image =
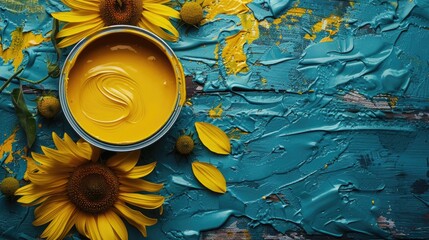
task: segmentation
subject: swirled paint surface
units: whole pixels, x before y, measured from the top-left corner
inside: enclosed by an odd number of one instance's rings
[[[175,73],[168,56],[156,45],[136,34],[124,33],[113,33],[101,37],[85,45],[78,56],[71,60],[66,83],[66,99],[72,115],[82,129],[95,138],[104,142],[116,144],[127,144],[134,143],[144,140],[157,132],[169,119],[177,103],[177,83]]]
[[[148,239],[334,239],[426,239],[429,234],[429,70],[427,66],[429,61],[429,0],[318,1],[310,0],[249,0],[219,1],[201,0],[205,18],[198,28],[186,26],[179,21],[174,22],[181,34],[179,41],[169,44],[178,56],[190,83],[186,86],[192,94],[173,128],[159,141],[143,150],[140,164],[158,161],[157,169],[149,176],[152,181],[165,183],[161,194],[167,197],[163,213],[155,226],[148,227]],[[49,39],[51,24],[49,13],[65,9],[59,0],[29,2],[25,5],[8,0],[0,8],[0,15],[5,21],[0,22],[2,48],[7,50],[13,41],[11,33],[21,26],[23,34],[31,32]],[[15,130],[17,120],[8,94],[19,84],[16,80],[0,95],[1,120],[2,166],[7,167],[20,179],[24,179],[27,164],[25,160],[25,135],[21,129]],[[174,152],[175,139],[183,132],[195,132],[194,122],[209,122],[224,130],[231,139],[232,154],[221,157],[208,151],[197,139],[194,152],[185,159]],[[37,239],[44,227],[32,227],[34,209],[20,206],[0,197],[0,236],[7,239]],[[26,66],[22,78],[38,79],[46,74],[46,63],[56,53],[48,40],[20,49],[24,57],[19,66]],[[209,162],[217,167],[225,176],[228,191],[221,195],[207,191],[193,176],[191,166],[193,160]],[[51,131],[68,133],[78,139],[62,114],[50,122],[38,117],[37,141],[31,151],[40,151],[40,145],[52,146]],[[0,64],[0,77],[3,81],[14,73],[13,59]],[[50,78],[41,85],[22,84],[28,88],[57,90],[57,79]],[[130,239],[143,239],[137,230],[127,224]],[[68,239],[80,239],[79,235],[72,231]],[[26,99],[33,100],[35,95],[29,90]],[[28,101],[31,111],[36,114],[33,102]],[[0,177],[10,175],[5,170]],[[61,59],[70,51],[65,50]],[[179,9],[180,4],[171,5]]]

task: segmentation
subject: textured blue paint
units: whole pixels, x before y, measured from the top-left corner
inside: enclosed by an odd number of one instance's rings
[[[240,227],[251,229],[269,225],[281,233],[294,231],[332,236],[349,236],[357,239],[368,238],[426,238],[429,234],[428,216],[429,210],[429,124],[429,56],[429,1],[357,1],[352,8],[347,1],[278,1],[256,0],[248,5],[257,19],[271,24],[269,29],[259,26],[260,38],[245,46],[249,72],[232,75],[227,74],[221,58],[215,58],[216,44],[220,56],[227,37],[235,34],[242,28],[237,16],[222,15],[198,28],[188,27],[177,23],[181,34],[180,42],[170,44],[180,58],[187,75],[192,76],[195,83],[201,85],[205,94],[197,94],[189,100],[193,104],[185,107],[173,129],[160,141],[143,150],[141,164],[156,160],[159,164],[149,180],[166,184],[161,194],[167,197],[163,212],[157,225],[148,228],[149,239],[198,239],[202,231],[219,228],[230,216],[247,218],[247,225]],[[232,154],[225,156],[212,155],[197,139],[197,146],[191,156],[184,158],[173,151],[175,140],[182,130],[195,132],[193,123],[197,121],[211,122],[227,132],[237,129],[245,133],[231,140]],[[47,36],[52,24],[48,13],[65,9],[58,1],[40,1],[47,13],[36,16],[26,12],[14,12],[0,5],[0,28],[3,47],[10,45],[10,34],[17,26]],[[35,228],[31,225],[33,209],[22,207],[1,197],[0,236],[10,239],[36,239],[44,227]],[[226,178],[228,191],[222,196],[206,190],[192,175],[191,162],[196,159],[216,165]],[[27,68],[22,76],[37,80],[45,75],[47,58],[55,56],[50,41],[27,50],[23,64]],[[60,134],[66,132],[78,138],[60,114],[54,121],[36,120],[43,125],[38,130],[34,151],[40,151],[40,145],[54,146],[50,137],[52,130]],[[9,94],[18,83],[14,82],[0,95],[1,142],[9,136],[17,124]],[[342,17],[343,23],[331,42],[319,42],[327,33],[319,32],[314,42],[303,38],[313,25],[332,14]],[[313,14],[304,14],[298,22],[283,21],[277,30],[272,23],[275,18],[281,16],[296,3],[298,7],[313,9]],[[7,165],[21,180],[25,170],[25,162],[15,153],[15,160]],[[0,65],[0,77],[2,81],[14,73],[10,62]],[[32,87],[57,91],[57,79],[50,79],[42,84]],[[222,117],[213,119],[208,117],[208,111],[222,103]],[[25,144],[23,132],[19,130],[13,151],[22,150]],[[31,112],[36,113],[33,94],[25,94]],[[128,227],[132,240],[141,235],[134,228]]]

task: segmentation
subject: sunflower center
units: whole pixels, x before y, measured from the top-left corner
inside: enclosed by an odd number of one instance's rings
[[[77,167],[70,177],[68,182],[67,193],[70,200],[77,208],[85,212],[95,214],[109,210],[118,199],[119,187],[118,179],[111,170],[102,164],[94,163],[89,163]]]
[[[114,25],[119,25],[123,24],[128,25],[137,25],[138,22],[141,16],[143,7],[142,0],[101,0],[99,7],[100,11],[100,15],[103,21],[107,26]]]

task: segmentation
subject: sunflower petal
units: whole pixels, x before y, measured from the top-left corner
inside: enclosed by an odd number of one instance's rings
[[[154,25],[156,25],[170,32],[171,34],[177,38],[179,36],[179,32],[177,30],[166,17],[162,16],[159,15],[149,11],[143,11],[142,14],[144,18],[145,19]]]
[[[138,161],[140,156],[140,150],[135,150],[137,151],[125,152],[121,152],[116,154],[107,160],[107,161],[106,165],[110,168],[111,168],[120,172],[128,172],[134,168]]]
[[[71,154],[73,154],[73,153],[70,149],[68,145],[54,132],[52,132],[52,138],[56,147],[59,151],[67,152]]]
[[[208,163],[205,163],[196,161],[192,163],[192,170],[195,176],[199,182],[210,190],[219,193],[225,193],[226,191],[226,181],[224,177],[220,171],[214,166]]]
[[[71,228],[74,224],[74,213],[76,210],[75,206],[71,204],[66,204],[60,211],[56,213],[56,216],[43,232],[41,235],[42,238],[46,238],[47,240],[51,240],[61,239],[61,236],[65,236],[70,230]]]
[[[230,153],[231,151],[231,147],[229,139],[227,135],[219,128],[209,123],[201,122],[195,122],[195,126],[198,134],[198,136],[202,143],[210,150],[215,153],[226,155]]]
[[[67,6],[73,9],[85,11],[90,11],[99,12],[99,7],[96,2],[92,2],[87,0],[83,1],[84,0],[62,0]]]
[[[90,239],[93,240],[103,240],[100,234],[99,228],[96,221],[95,216],[96,215],[86,215],[88,216],[86,219],[86,231],[89,236]]]
[[[75,157],[74,155],[69,152],[65,152],[58,150],[53,149],[42,146],[42,150],[46,157],[53,159],[69,166],[75,167],[85,162],[85,159]]]
[[[121,184],[119,188],[120,192],[138,192],[142,191],[151,192],[156,192],[160,191],[163,187],[163,184],[159,184],[150,182],[142,179],[134,179],[120,178],[119,180]]]
[[[124,240],[128,240],[128,233],[125,225],[118,215],[113,211],[107,211],[105,214],[107,219],[118,237],[118,239]]]
[[[62,174],[64,173],[59,174],[55,174],[37,173],[33,173],[29,172],[28,175],[29,179],[33,184],[41,186],[45,186],[49,185],[51,187],[57,187],[63,185],[65,185],[68,181],[68,174]]]
[[[140,21],[139,24],[140,27],[148,30],[154,33],[163,39],[170,41],[177,41],[177,37],[169,34],[163,30],[163,29],[158,26],[146,21]]]
[[[54,12],[50,14],[56,19],[60,21],[69,22],[79,22],[83,23],[99,17],[100,15],[97,13],[84,13],[76,11],[73,11],[69,12]]]
[[[123,201],[138,207],[146,209],[155,209],[161,207],[164,202],[164,197],[162,196],[149,194],[129,193],[122,193],[122,191],[119,195],[119,199]]]
[[[33,184],[29,184],[19,189],[15,192],[16,197],[17,196],[23,196],[17,200],[19,203],[28,204],[32,205],[30,204],[32,203],[38,199],[45,196],[62,193],[66,191],[66,185],[61,185],[63,186],[53,188],[39,187]]]
[[[101,238],[104,239],[116,239],[116,235],[112,227],[105,214],[101,213],[102,214],[98,214],[96,218],[97,220],[97,224]]]
[[[144,5],[148,3],[152,3],[161,4],[170,2],[170,0],[144,0],[143,3]]]
[[[131,171],[130,171],[124,176],[127,178],[135,179],[144,177],[151,173],[154,169],[156,166],[156,162],[152,162],[152,163],[141,166],[134,167]]]
[[[63,39],[58,43],[58,47],[60,48],[64,48],[74,44],[78,42],[84,38],[88,36],[102,28],[104,25],[105,24],[100,24],[92,29],[84,32],[67,37]]]
[[[157,3],[144,3],[144,8],[156,14],[161,15],[168,17],[172,17],[178,19],[180,18],[180,13],[176,10],[170,7]]]
[[[65,132],[64,136],[64,140],[69,147],[72,152],[77,155],[85,159],[91,159],[92,153],[92,149],[90,144],[86,142],[79,142],[79,140],[76,144],[71,137],[67,134]]]
[[[90,236],[88,232],[87,233],[86,224],[86,219],[94,217],[89,215],[83,212],[79,211],[77,211],[76,216],[75,224],[76,228],[77,229],[79,233],[88,238],[90,238]]]
[[[43,165],[43,166],[52,167],[65,167],[66,165],[60,162],[50,158],[42,154],[36,153],[37,152],[32,152],[31,154],[33,159],[37,162]]]
[[[65,205],[70,204],[69,200],[63,195],[59,195],[59,196],[52,197],[47,200],[44,202],[34,210],[35,220],[33,221],[33,225],[38,226],[40,226],[52,221],[61,209],[63,209]]]
[[[58,38],[65,37],[77,34],[91,29],[103,23],[101,19],[93,19],[85,23],[70,23],[66,24],[66,26],[60,30],[56,37]]]
[[[147,226],[151,226],[155,224],[156,224],[157,220],[158,219],[150,218],[146,216],[140,212],[132,209],[130,208],[120,201],[117,201],[114,206],[117,211],[117,213],[127,220],[130,224],[137,228],[142,234],[145,238],[147,236],[146,227]]]

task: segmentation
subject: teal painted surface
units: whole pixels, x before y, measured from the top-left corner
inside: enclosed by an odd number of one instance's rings
[[[186,74],[193,77],[194,85],[202,88],[205,94],[196,94],[190,99],[191,105],[185,107],[173,129],[160,141],[143,150],[141,164],[157,160],[159,165],[149,179],[166,184],[161,193],[167,198],[158,224],[148,228],[149,239],[198,239],[202,232],[219,228],[232,216],[249,220],[234,229],[248,229],[254,240],[269,236],[254,230],[263,225],[272,227],[280,233],[330,237],[346,236],[357,239],[374,238],[427,238],[429,234],[429,78],[429,47],[429,1],[356,1],[352,7],[347,1],[268,1],[254,0],[249,6],[256,19],[268,22],[271,28],[259,26],[260,38],[244,46],[250,71],[233,75],[227,74],[223,61],[215,56],[216,44],[224,45],[227,37],[235,34],[242,28],[237,16],[223,15],[197,29],[180,26],[181,38],[179,42],[170,44],[183,64]],[[198,141],[194,153],[185,159],[174,152],[175,139],[183,129],[195,133],[193,125],[196,121],[210,122],[229,133],[237,129],[247,134],[238,133],[231,141],[232,155],[220,156],[211,153]],[[5,50],[11,44],[10,33],[21,25],[25,30],[48,36],[51,28],[50,12],[64,10],[61,3],[54,1],[40,1],[46,12],[33,15],[29,10],[17,11],[9,7],[10,0],[0,6],[0,18],[1,42]],[[33,209],[20,206],[1,196],[0,237],[8,239],[36,239],[43,229],[32,227]],[[228,190],[224,195],[215,194],[203,188],[192,175],[191,162],[196,159],[216,165],[226,178]],[[50,41],[25,50],[23,78],[39,79],[46,75],[47,59],[54,59],[55,53]],[[41,145],[52,146],[51,132],[66,133],[78,137],[60,114],[55,120],[49,121],[36,117],[39,124],[36,143],[32,150],[39,151]],[[9,96],[10,92],[19,83],[13,82],[0,96],[1,143],[9,136],[18,123]],[[332,42],[319,42],[328,33],[321,31],[313,41],[304,38],[314,24],[333,14],[342,18],[342,23]],[[25,145],[24,133],[19,129],[13,148],[14,161],[6,165],[22,180],[26,165],[18,153]],[[296,5],[302,8],[313,10],[313,14],[305,14],[296,22],[285,20],[276,28],[272,22]],[[1,62],[0,77],[2,82],[14,73],[11,62]],[[57,91],[58,80],[50,78],[42,84],[27,87]],[[221,104],[223,111],[221,118],[209,118],[208,111]],[[35,95],[30,91],[26,96],[32,112],[37,113],[33,101]],[[128,231],[134,240],[140,233],[130,226]],[[68,52],[63,52],[63,60]]]

